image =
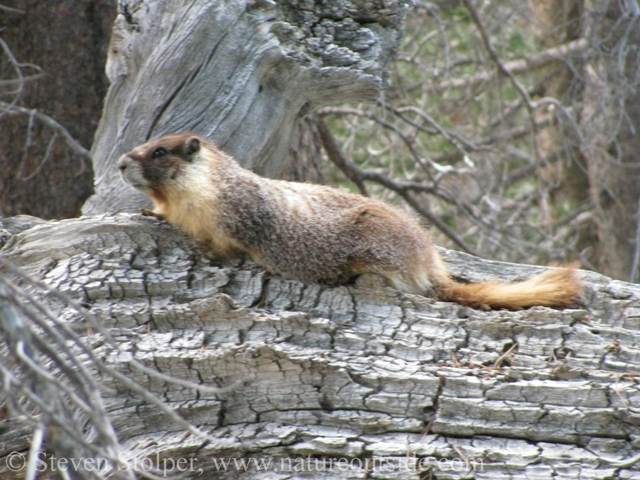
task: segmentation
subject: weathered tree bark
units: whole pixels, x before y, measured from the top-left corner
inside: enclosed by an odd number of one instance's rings
[[[349,0],[319,4],[293,0],[279,2],[239,0],[225,2],[197,1],[121,1],[107,63],[107,72],[112,84],[106,99],[104,112],[92,150],[96,175],[95,194],[83,208],[86,214],[135,210],[149,201],[124,185],[119,178],[115,162],[122,153],[153,137],[190,130],[210,138],[245,166],[267,176],[280,177],[289,147],[292,130],[297,118],[323,105],[374,99],[383,83],[384,65],[391,57],[399,39],[405,7],[404,1],[395,0],[390,2]]]
[[[362,276],[355,284],[334,289],[271,277],[251,262],[219,263],[194,252],[193,242],[178,230],[158,220],[137,215],[119,214],[36,224],[21,218],[4,221],[5,245],[0,255],[84,303],[119,342],[119,352],[98,343],[95,351],[112,365],[162,398],[181,415],[215,437],[207,442],[190,435],[127,390],[107,382],[102,393],[124,449],[138,458],[163,459],[168,474],[180,472],[169,460],[187,459],[186,478],[272,479],[430,478],[417,467],[430,467],[436,478],[517,479],[534,478],[639,478],[640,422],[640,287],[583,271],[587,286],[584,308],[561,310],[538,308],[517,312],[475,310],[421,296],[402,294],[384,285],[377,276]],[[468,280],[489,279],[514,280],[538,272],[540,268],[484,261],[462,254],[443,252],[454,275]],[[30,437],[13,418],[0,431],[0,477],[8,479],[24,478],[6,467],[5,460],[12,451],[27,452]],[[153,379],[130,367],[132,357],[168,375],[206,385],[231,388],[218,394],[204,394]],[[85,335],[77,311],[50,299],[50,309]],[[233,460],[255,459],[245,467]]]

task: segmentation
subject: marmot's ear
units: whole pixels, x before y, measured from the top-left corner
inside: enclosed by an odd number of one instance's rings
[[[185,143],[185,148],[187,156],[188,155],[192,155],[196,153],[200,150],[201,143],[199,138],[194,136],[187,139]]]

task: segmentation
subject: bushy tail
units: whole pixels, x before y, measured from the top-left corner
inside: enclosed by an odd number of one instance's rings
[[[481,282],[481,283],[463,284],[452,282],[441,288],[440,296],[443,300],[452,301],[477,308],[486,306],[497,309],[518,309],[536,306],[543,306],[559,308],[567,307],[573,304],[585,288],[573,267],[548,270],[525,281],[513,283]]]

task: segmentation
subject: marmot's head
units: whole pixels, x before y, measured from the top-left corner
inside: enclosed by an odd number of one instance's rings
[[[165,136],[159,139],[141,145],[121,156],[117,163],[124,180],[133,187],[157,200],[165,200],[167,192],[179,187],[189,170],[189,166],[201,160],[199,153],[203,144],[211,149],[215,148],[207,140],[192,133],[184,133],[182,134]]]

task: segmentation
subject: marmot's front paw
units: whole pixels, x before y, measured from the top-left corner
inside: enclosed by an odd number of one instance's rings
[[[155,217],[161,220],[165,220],[165,216],[161,214],[156,213],[153,211],[149,209],[145,208],[141,208],[141,214],[145,216]]]

